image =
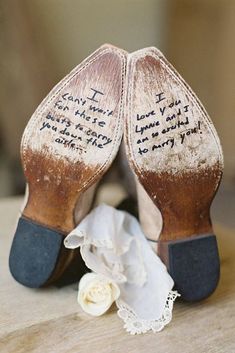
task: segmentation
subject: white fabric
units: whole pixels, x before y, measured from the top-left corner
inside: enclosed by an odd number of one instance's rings
[[[173,281],[159,257],[154,253],[144,235],[137,220],[132,216],[125,212],[116,210],[112,207],[102,204],[89,213],[84,219],[66,238],[64,243],[66,247],[72,249],[80,247],[81,254],[88,268],[94,272],[109,278],[118,284],[121,292],[120,296],[116,302],[118,309],[118,314],[125,322],[124,326],[127,331],[133,334],[147,332],[148,330],[159,331],[167,324],[171,321],[172,313],[173,303],[178,294],[172,291],[173,285]]]

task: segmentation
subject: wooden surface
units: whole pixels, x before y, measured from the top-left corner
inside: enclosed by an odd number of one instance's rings
[[[26,288],[14,281],[8,270],[8,254],[19,208],[22,201],[19,197],[0,201],[0,217],[1,221],[0,242],[0,353],[26,353],[30,352],[45,353],[90,353],[94,352],[103,353],[195,353],[235,353],[235,235],[233,230],[220,225],[215,227],[218,238],[222,265],[221,270],[221,278],[219,286],[215,293],[208,299],[200,303],[192,304],[184,303],[178,300],[175,305],[171,323],[161,332],[156,334],[150,333],[144,335],[132,336],[126,333],[122,327],[122,322],[117,316],[114,309],[107,314],[99,318],[90,317],[81,311],[76,301],[77,289],[77,283],[61,288],[52,287],[47,289],[34,290]]]

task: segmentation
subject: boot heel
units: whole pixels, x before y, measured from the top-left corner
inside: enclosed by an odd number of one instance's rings
[[[11,248],[9,260],[9,266],[12,276],[20,283],[26,286],[34,288],[44,285],[49,279],[52,276],[58,262],[58,258],[61,257],[61,253],[62,249],[61,246],[64,238],[64,234],[55,231],[31,221],[23,217],[20,217]],[[63,249],[63,251],[68,253],[68,250]]]
[[[158,252],[166,266],[175,283],[176,288],[185,300],[190,301],[196,301],[204,299],[214,292],[218,284],[220,275],[220,263],[217,243],[215,235],[203,235],[175,241],[160,241],[158,245]]]

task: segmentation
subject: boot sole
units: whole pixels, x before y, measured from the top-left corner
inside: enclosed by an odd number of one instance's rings
[[[80,221],[87,213],[91,205],[91,199],[88,206],[86,200],[87,190],[97,183],[111,164],[118,150],[122,136],[122,96],[125,71],[126,54],[117,48],[105,44],[80,64],[57,85],[42,102],[30,120],[24,132],[21,147],[21,155],[23,168],[29,188],[29,197],[18,224],[12,244],[9,260],[9,265],[12,276],[23,285],[36,288],[47,285],[57,280],[62,275],[73,259],[76,252],[64,248],[63,241],[64,237],[75,227],[75,205],[79,213]]]
[[[158,253],[170,272],[177,288],[185,300],[194,301],[202,299],[210,295],[216,288],[219,277],[219,257],[210,217],[210,206],[219,186],[222,175],[223,159],[220,143],[214,127],[203,106],[190,88],[181,77],[156,48],[147,48],[134,53],[129,56],[127,73],[128,81],[126,99],[126,114],[127,118],[125,136],[129,161],[140,182],[153,202],[153,207],[158,207],[161,213],[163,224],[160,235],[150,236],[146,234],[150,239],[158,243]]]

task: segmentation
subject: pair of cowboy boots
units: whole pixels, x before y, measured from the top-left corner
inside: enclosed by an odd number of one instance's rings
[[[194,93],[159,50],[153,47],[142,49],[130,54],[111,45],[104,45],[93,53],[57,84],[39,106],[27,124],[22,138],[21,151],[22,164],[29,190],[26,204],[18,223],[11,249],[9,262],[11,274],[19,282],[29,287],[41,287],[52,283],[59,279],[77,255],[76,251],[67,250],[63,244],[64,237],[87,215],[91,208],[96,186],[111,165],[119,149],[123,136],[127,159],[136,177],[140,221],[145,234],[166,266],[183,298],[190,301],[200,300],[211,294],[217,286],[220,268],[216,238],[213,232],[210,216],[210,207],[222,177],[223,161],[220,143],[215,129],[204,108]]]

